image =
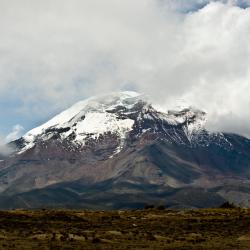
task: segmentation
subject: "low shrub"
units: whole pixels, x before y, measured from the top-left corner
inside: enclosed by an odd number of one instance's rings
[[[227,201],[223,203],[220,207],[221,208],[236,208],[238,207],[234,204]]]

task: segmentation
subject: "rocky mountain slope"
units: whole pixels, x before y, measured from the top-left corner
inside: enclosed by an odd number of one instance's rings
[[[25,208],[44,207],[123,208],[140,207],[147,203],[154,203],[165,204],[171,207],[199,207],[218,206],[226,200],[245,206],[250,206],[250,140],[236,134],[218,133],[209,132],[205,126],[207,113],[190,107],[175,111],[161,112],[150,103],[145,96],[132,92],[121,92],[91,98],[76,104],[42,125],[28,132],[21,138],[9,144],[15,150],[10,156],[0,162],[0,208],[27,207]]]

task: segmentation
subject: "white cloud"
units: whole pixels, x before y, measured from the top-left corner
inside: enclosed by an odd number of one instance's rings
[[[5,141],[7,143],[15,140],[21,137],[23,133],[24,129],[21,125],[17,124],[18,125],[13,126],[12,131],[6,136]]]
[[[0,136],[0,160],[1,162],[2,158],[8,155],[12,152],[13,152],[13,151],[10,146],[6,145],[6,144],[2,136]]]
[[[93,0],[52,0],[37,1],[29,0],[20,1],[12,0],[10,1],[0,1],[0,30],[1,34],[0,51],[0,98],[7,98],[10,94],[22,99],[22,105],[17,109],[25,115],[48,114],[48,110],[62,109],[78,100],[93,94],[123,89],[128,86],[153,96],[156,101],[170,106],[176,99],[184,98],[193,105],[203,108],[210,114],[210,128],[249,134],[248,125],[250,121],[249,100],[250,86],[249,82],[250,70],[250,8],[243,9],[236,6],[250,1],[219,1],[171,1],[143,0],[128,0],[124,1],[110,0],[103,1]],[[201,4],[211,2],[198,11],[185,14],[176,13],[173,9],[192,8],[191,4]]]

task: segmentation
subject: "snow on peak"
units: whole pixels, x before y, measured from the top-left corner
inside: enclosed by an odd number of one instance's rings
[[[160,112],[159,109],[153,107],[146,96],[133,91],[127,91],[123,92],[117,92],[95,96],[77,103],[68,109],[62,112],[44,124],[26,133],[23,137],[26,146],[22,150],[22,152],[29,148],[32,148],[37,140],[46,140],[50,139],[55,131],[63,131],[60,135],[60,139],[73,138],[73,143],[82,147],[87,139],[91,138],[96,140],[101,135],[108,133],[115,134],[120,141],[120,145],[117,152],[121,149],[126,138],[126,134],[132,130],[135,123],[135,118],[128,118],[131,116],[119,117],[117,110],[126,110],[124,114],[131,111],[139,103],[143,103],[143,107],[141,117],[147,118],[147,109],[153,109],[157,113],[159,118],[165,120],[172,125],[177,125],[181,124],[184,128],[187,137],[191,140],[194,133],[203,129],[205,121],[205,113],[199,110],[190,107],[176,111]]]
[[[77,103],[68,109],[62,112],[44,124],[27,132],[23,137],[26,143],[26,147],[21,151],[24,151],[29,148],[33,147],[37,138],[49,139],[46,131],[53,129],[60,129],[67,128],[67,131],[63,135],[64,139],[73,133],[76,134],[75,143],[84,144],[84,140],[91,134],[93,139],[97,139],[102,134],[109,132],[116,134],[123,140],[125,139],[125,134],[133,129],[134,120],[128,119],[117,119],[116,113],[110,113],[109,111],[114,109],[119,106],[123,106],[127,108],[131,108],[143,98],[141,94],[130,91],[124,91],[126,92],[111,93],[92,97],[83,101]]]
[[[126,92],[121,92],[101,95],[92,97],[82,101],[80,101],[75,104],[68,109],[62,112],[44,124],[28,132],[25,136],[32,134],[40,134],[43,130],[53,126],[62,126],[68,122],[81,113],[100,112],[104,112],[108,109],[114,108],[119,105],[125,105],[134,104],[138,101],[137,99],[142,95],[135,92],[129,91],[124,91]]]
[[[207,121],[207,117],[206,113],[200,110],[193,107],[183,108],[182,106],[182,109],[178,110],[179,111],[173,110],[168,111],[168,113],[169,117],[177,123],[185,125],[184,126],[184,131],[189,141],[192,141],[193,135],[198,133],[202,131],[205,127]]]

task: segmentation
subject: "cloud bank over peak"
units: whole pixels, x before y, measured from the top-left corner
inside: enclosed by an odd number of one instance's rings
[[[15,140],[21,137],[23,133],[24,129],[21,125],[17,124],[18,125],[15,125],[12,127],[12,131],[6,136],[5,141],[7,143]]]
[[[156,102],[168,108],[178,99],[185,99],[190,105],[205,109],[210,115],[209,127],[213,129],[239,133],[250,136],[248,125],[250,121],[249,100],[250,86],[249,82],[250,76],[250,8],[246,8],[249,4],[248,0],[228,1],[213,1],[193,0],[189,1],[173,0],[128,0],[124,1],[110,0],[103,1],[93,0],[52,0],[36,1],[28,0],[14,1],[0,1],[0,31],[2,35],[0,46],[0,114],[4,121],[0,125],[0,133],[7,133],[13,125],[19,123],[28,128],[38,125],[59,111],[80,100],[92,95],[110,91],[133,90],[150,95]]]
[[[13,149],[5,143],[5,141],[0,135],[0,161],[4,159],[3,158],[7,156],[13,152]]]

